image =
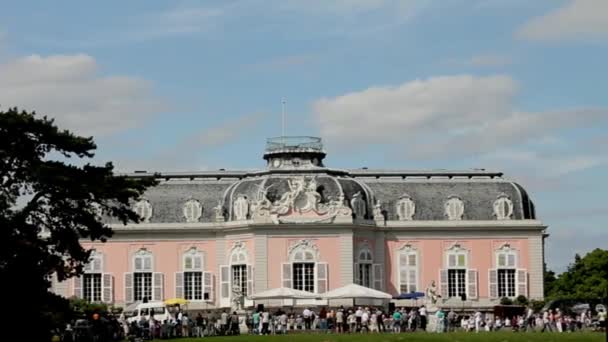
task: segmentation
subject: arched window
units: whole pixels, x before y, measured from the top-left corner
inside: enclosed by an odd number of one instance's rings
[[[282,279],[283,287],[287,287],[310,292],[323,293],[327,291],[328,280],[327,263],[319,261],[319,252],[317,246],[310,240],[300,240],[291,245],[288,251],[289,262],[282,264]]]
[[[231,300],[238,297],[245,297],[254,293],[253,286],[254,274],[253,267],[249,262],[250,258],[244,242],[236,241],[233,245],[227,256],[229,264],[220,266],[220,306],[226,307],[231,305]]]
[[[135,301],[147,299],[150,300],[153,298],[153,254],[145,249],[141,249],[134,254],[133,258],[134,284],[133,288]]]
[[[203,254],[195,248],[191,248],[183,254],[183,284],[184,298],[188,300],[204,300],[203,281]]]
[[[84,273],[82,277],[82,297],[90,302],[101,302],[102,300],[103,255],[94,250],[91,253],[89,261],[84,268]]]
[[[368,246],[363,246],[360,250],[358,254],[354,269],[355,275],[355,283],[364,286],[369,287],[373,287],[373,273],[372,275],[373,259],[372,254]]]
[[[399,291],[402,293],[409,293],[419,291],[418,281],[419,277],[419,254],[417,249],[407,243],[399,250],[398,257],[399,273],[398,271],[399,279]]]
[[[496,298],[509,297],[513,298],[519,295],[527,296],[527,274],[525,270],[521,269],[517,269],[518,261],[518,251],[509,244],[505,243],[495,251],[495,268],[489,270],[490,298]]]
[[[446,269],[442,269],[440,273],[441,291],[443,297],[477,298],[478,294],[477,287],[477,271],[469,268],[469,251],[462,247],[459,243],[455,243],[445,252],[445,261]]]
[[[231,283],[232,293],[237,292],[244,296],[248,296],[248,280],[250,277],[253,278],[253,274],[248,274],[248,258],[247,251],[244,244],[238,244],[233,249],[230,256],[231,278]]]

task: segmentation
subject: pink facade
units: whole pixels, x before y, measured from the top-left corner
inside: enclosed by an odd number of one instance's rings
[[[525,296],[539,300],[543,295],[543,245],[546,226],[536,218],[534,203],[520,185],[502,178],[502,173],[482,170],[452,171],[370,170],[366,169],[340,170],[324,167],[325,153],[319,139],[307,137],[269,139],[264,157],[268,168],[260,171],[228,171],[161,174],[158,186],[149,190],[133,207],[142,222],[125,226],[111,223],[116,233],[108,243],[82,243],[96,252],[86,274],[65,284],[54,284],[55,291],[66,296],[82,296],[90,300],[126,305],[144,299],[161,300],[176,297],[190,299],[191,308],[231,307],[244,298],[243,306],[252,305],[249,295],[280,287],[291,287],[320,294],[354,282],[398,296],[406,292],[424,292],[433,282],[442,296],[438,305],[447,307],[466,299],[467,306],[489,309],[503,297]]]

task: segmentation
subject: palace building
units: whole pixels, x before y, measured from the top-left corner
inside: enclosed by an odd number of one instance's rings
[[[144,299],[161,300],[175,297],[189,299],[191,309],[229,308],[236,297],[280,287],[287,287],[319,294],[354,282],[395,295],[422,291],[434,281],[441,296],[437,305],[489,310],[504,297],[526,296],[531,299],[542,299],[545,225],[536,218],[534,204],[523,187],[495,172],[479,169],[460,171],[431,170],[335,169],[325,165],[325,152],[319,137],[281,137],[268,139],[264,156],[266,167],[258,171],[233,171],[229,170],[159,174],[160,185],[148,190],[132,207],[141,218],[141,223],[124,225],[110,221],[115,234],[107,243],[82,242],[95,251],[83,277],[52,285],[57,293],[122,306]],[[155,173],[132,173],[129,177],[149,176]],[[315,299],[307,304],[322,303]],[[254,304],[245,300],[245,306]]]

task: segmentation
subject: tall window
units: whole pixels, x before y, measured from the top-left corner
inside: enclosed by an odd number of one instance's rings
[[[247,273],[247,255],[244,249],[240,248],[239,249],[235,249],[231,256],[231,280],[232,288],[233,292],[239,292],[244,296],[248,296],[247,285],[248,276]]]
[[[516,251],[512,249],[509,245],[505,245],[497,251],[496,256],[497,274],[498,296],[501,297],[516,297]]]
[[[183,262],[184,278],[184,297],[188,300],[203,300],[203,261],[202,254],[195,249],[190,249],[184,256]]]
[[[145,250],[139,250],[134,257],[134,285],[134,300],[152,300],[153,257],[151,253]]]
[[[456,245],[447,253],[448,277],[448,297],[456,297],[464,295],[467,293],[466,288],[467,283],[466,279],[467,263],[467,251]]]
[[[416,249],[409,245],[405,245],[399,252],[399,289],[401,293],[405,293],[416,292],[418,289],[418,253]]]
[[[359,253],[357,262],[357,266],[355,271],[358,272],[357,276],[358,284],[367,287],[373,287],[373,277],[372,270],[373,260],[371,251],[367,248],[363,248]]]
[[[314,251],[307,249],[295,250],[292,258],[293,266],[293,288],[299,290],[314,292],[315,276],[315,263],[316,259]]]
[[[85,272],[82,278],[82,297],[90,302],[102,302],[102,256],[94,251],[92,252],[89,263],[85,266],[84,270]]]

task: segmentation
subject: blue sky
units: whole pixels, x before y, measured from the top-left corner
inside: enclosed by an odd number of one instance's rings
[[[287,135],[319,135],[325,139],[329,166],[338,167],[467,169],[481,167],[499,170],[527,187],[536,203],[539,217],[550,226],[546,260],[552,268],[563,269],[577,252],[583,253],[595,247],[608,248],[606,192],[608,164],[608,0],[456,0],[158,1],[48,2],[0,0],[0,106],[15,105],[57,118],[58,123],[84,135],[94,135],[100,147],[96,161],[113,160],[120,170],[186,170],[263,167],[261,153],[266,137],[280,135],[281,97],[287,100]]]

